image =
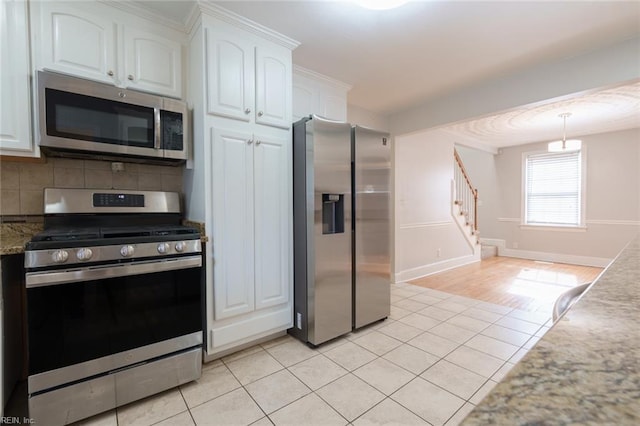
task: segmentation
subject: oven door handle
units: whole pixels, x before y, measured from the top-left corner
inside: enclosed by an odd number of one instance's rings
[[[202,260],[201,256],[190,256],[176,259],[169,259],[161,261],[150,261],[111,265],[103,265],[95,267],[87,267],[80,269],[57,271],[33,272],[25,274],[26,287],[30,288],[63,284],[85,281],[90,281],[124,276],[145,274],[198,267],[202,267]]]

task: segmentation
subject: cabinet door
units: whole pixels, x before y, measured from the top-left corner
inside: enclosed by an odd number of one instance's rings
[[[254,236],[253,165],[254,145],[251,135],[215,129],[213,135],[211,186],[213,190],[212,204],[213,218],[213,233],[214,305],[215,309],[214,318],[218,320],[253,311],[255,306],[254,301]]]
[[[2,95],[0,97],[0,154],[13,155],[33,155],[30,119],[31,114],[30,105],[29,74],[30,75],[28,54],[29,50],[26,8],[26,2],[19,0],[3,0],[0,6],[0,64],[0,87]]]
[[[182,96],[181,47],[180,43],[131,27],[125,26],[123,30],[124,48],[124,73],[122,78],[127,79],[128,87],[178,98]]]
[[[256,310],[289,302],[291,288],[290,263],[290,232],[292,225],[291,210],[291,162],[290,139],[282,138],[256,136],[254,164],[255,170],[255,276]]]
[[[294,83],[293,89],[292,106],[293,113],[292,114],[292,121],[295,122],[299,121],[300,119],[313,113],[315,113],[314,107],[314,93],[310,89]]]
[[[256,49],[256,112],[255,119],[256,123],[269,125],[284,128],[290,128],[292,119],[291,114],[291,100],[292,76],[290,51],[286,49],[266,48],[259,45]]]
[[[207,109],[209,113],[249,122],[252,114],[254,94],[254,59],[252,42],[239,35],[206,27],[206,51]]]
[[[39,51],[38,68],[46,68],[96,80],[113,82],[117,71],[115,44],[115,22],[107,16],[100,14],[99,4],[92,4],[93,13],[87,12],[82,9],[82,3],[76,3],[71,6],[54,2],[38,2],[41,8],[40,12],[41,30],[39,36]]]

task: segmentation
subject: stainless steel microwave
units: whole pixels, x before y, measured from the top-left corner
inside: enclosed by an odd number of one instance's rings
[[[45,71],[38,71],[40,147],[47,155],[156,163],[180,163],[186,161],[188,154],[188,110],[185,103],[177,100],[121,88],[105,84]]]

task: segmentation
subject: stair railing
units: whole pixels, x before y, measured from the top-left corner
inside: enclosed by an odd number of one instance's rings
[[[461,214],[465,216],[467,225],[471,226],[474,235],[478,234],[478,216],[477,212],[478,200],[478,190],[472,185],[471,181],[457,150],[454,149],[454,156],[455,160],[454,169],[454,181],[455,192],[454,203],[460,206]]]

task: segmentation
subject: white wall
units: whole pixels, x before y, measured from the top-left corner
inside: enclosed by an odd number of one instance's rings
[[[349,104],[347,107],[347,121],[353,125],[358,125],[371,128],[380,131],[389,132],[389,121],[388,116],[379,114],[354,105]]]
[[[640,229],[640,129],[622,131],[581,137],[586,155],[586,230],[553,230],[542,228],[521,227],[522,167],[523,153],[547,149],[545,142],[505,148],[495,157],[486,153],[463,148],[459,150],[472,179],[479,189],[483,205],[480,211],[480,227],[481,237],[506,241],[502,254],[535,259],[593,265],[606,265]],[[494,184],[497,190],[487,187]],[[496,206],[488,209],[488,205]]]
[[[395,157],[395,257],[394,270],[396,282],[408,280],[474,261],[473,251],[453,220],[452,207],[451,182],[453,178],[453,143],[438,136],[438,131],[396,136],[394,145]]]
[[[478,204],[478,227],[481,237],[490,237],[498,233],[498,223],[497,219],[500,215],[500,201],[499,186],[494,155],[485,151],[478,150],[458,145],[455,146],[460,156],[473,184],[478,190],[479,199]]]

